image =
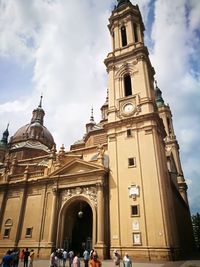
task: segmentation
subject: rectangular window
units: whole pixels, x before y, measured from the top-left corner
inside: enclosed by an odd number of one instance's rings
[[[121,33],[122,43],[122,47],[126,46],[127,45],[127,41],[126,28],[123,26],[121,29]]]
[[[124,75],[124,82],[125,96],[129,96],[132,95],[132,88],[131,79],[130,75],[126,75],[125,77]]]
[[[32,237],[32,232],[33,228],[32,227],[30,228],[26,228],[26,237]]]
[[[4,236],[2,237],[6,238],[9,238],[11,228],[10,230],[10,228],[6,228],[4,231]]]
[[[135,158],[128,158],[128,167],[132,167],[136,166],[136,163]]]
[[[138,39],[137,24],[136,23],[133,23],[133,27],[134,35],[135,42],[136,42],[140,41]]]
[[[131,208],[131,216],[139,216],[139,205],[132,205]]]

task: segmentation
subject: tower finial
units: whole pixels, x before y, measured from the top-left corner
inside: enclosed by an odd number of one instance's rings
[[[8,122],[6,130],[3,132],[3,136],[1,140],[1,143],[5,145],[7,145],[8,141],[9,131],[8,130],[9,124]]]
[[[40,101],[38,107],[41,108],[42,108],[42,102],[43,96],[41,92]]]
[[[94,122],[93,110],[93,106],[91,109],[91,113],[90,122]]]

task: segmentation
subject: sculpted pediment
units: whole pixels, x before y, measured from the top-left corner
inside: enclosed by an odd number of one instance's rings
[[[87,162],[83,160],[79,159],[76,159],[66,164],[55,171],[49,176],[62,175],[74,175],[94,172],[99,171],[104,171],[105,169],[104,167],[94,163]]]

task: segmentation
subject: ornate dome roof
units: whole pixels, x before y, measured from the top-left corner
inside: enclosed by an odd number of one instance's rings
[[[35,133],[37,132],[35,131],[38,126],[36,125],[32,125],[31,123],[23,126],[19,129],[17,131],[11,138],[10,143],[12,144],[28,140],[36,140],[47,146],[50,150],[52,148],[54,144],[54,140],[53,137],[49,131],[45,126],[41,125],[40,129],[39,134]]]
[[[55,143],[53,137],[46,127],[43,124],[43,120],[45,113],[43,109],[42,108],[42,96],[40,102],[39,107],[34,110],[33,111],[33,115],[30,123],[25,125],[18,129],[16,133],[11,137],[10,142],[12,148],[13,143],[14,144],[30,140],[34,141],[38,141],[43,144],[47,146],[50,150],[52,148]]]

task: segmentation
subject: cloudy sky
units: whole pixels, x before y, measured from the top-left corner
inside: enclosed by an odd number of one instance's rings
[[[53,135],[58,147],[63,143],[68,151],[70,144],[83,137],[85,130],[85,123],[89,121],[91,107],[94,106],[94,115],[97,122],[100,118],[100,108],[106,99],[107,81],[106,69],[102,61],[111,50],[111,42],[107,26],[108,20],[116,0],[28,0],[0,0],[0,134],[2,134],[8,122],[10,122],[10,136],[14,134],[17,129],[30,121],[32,111],[39,103],[40,94],[43,93],[43,107],[46,113],[45,124]],[[146,44],[149,48],[152,64],[155,68],[158,85],[162,91],[165,102],[169,103],[173,113],[174,127],[180,147],[181,158],[184,172],[189,188],[188,192],[192,213],[200,211],[200,140],[199,136],[200,130],[200,14],[200,0],[134,0],[132,4],[138,4],[141,10],[146,28],[145,36]]]

